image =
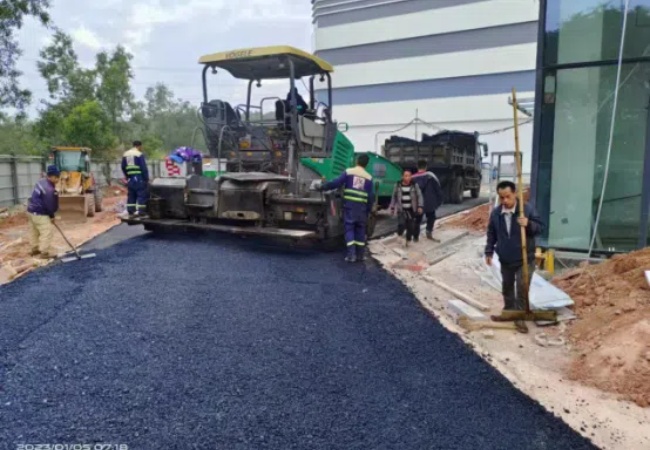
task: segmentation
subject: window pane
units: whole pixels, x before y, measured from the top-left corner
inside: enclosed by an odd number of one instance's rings
[[[545,64],[549,65],[607,60],[617,60],[619,51],[624,7],[624,0],[548,0],[546,19]],[[650,56],[650,0],[631,0],[627,27],[623,58]]]
[[[617,66],[605,66],[557,71],[549,212],[549,245],[562,248],[588,249],[601,193],[608,145]],[[650,92],[647,81],[650,77],[650,63],[625,65],[622,74],[623,83],[620,92],[607,186],[595,249],[621,251],[635,248],[638,241],[640,221],[640,204],[646,136],[647,114]]]

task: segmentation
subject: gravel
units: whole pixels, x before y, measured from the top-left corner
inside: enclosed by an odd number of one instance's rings
[[[156,239],[145,234],[100,250],[96,258],[42,269],[0,289],[0,442],[14,449],[21,443],[127,444],[129,449],[437,449],[586,449],[594,446],[522,393],[423,310],[411,293],[374,263],[346,265],[340,253],[281,252],[239,239],[170,235]]]

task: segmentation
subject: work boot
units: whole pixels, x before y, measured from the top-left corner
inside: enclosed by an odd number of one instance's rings
[[[414,243],[418,243],[419,241],[419,237],[414,237],[413,240]]]
[[[433,240],[432,233],[432,232],[427,231],[426,234],[426,238],[430,240]]]
[[[346,255],[345,261],[351,263],[355,263],[357,260],[356,255],[348,255],[347,257]]]
[[[356,260],[362,262],[366,261],[367,259],[365,253],[365,249],[359,249],[357,252]]]
[[[516,320],[514,323],[517,330],[519,332],[523,334],[527,334],[529,331],[526,322],[523,320]]]

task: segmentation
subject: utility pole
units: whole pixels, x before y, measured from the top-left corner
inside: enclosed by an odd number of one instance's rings
[[[418,141],[418,129],[419,113],[419,109],[416,109],[415,120],[415,133],[414,140]]]

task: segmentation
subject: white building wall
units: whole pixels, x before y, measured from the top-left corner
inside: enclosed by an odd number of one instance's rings
[[[513,113],[508,101],[512,87],[516,87],[519,98],[532,98],[534,94],[539,0],[313,0],[314,52],[334,65],[333,84],[333,114],[336,119],[349,125],[348,136],[359,150],[379,151],[384,140],[392,134],[415,138],[415,126],[393,133],[389,132],[403,127],[416,117],[434,126],[418,125],[417,134],[432,134],[440,129],[486,132],[513,126]],[[513,151],[514,139],[512,130],[482,135],[481,140],[487,143],[491,151]],[[524,157],[524,171],[529,171],[532,140],[532,122],[520,127],[520,141]],[[520,113],[520,122],[528,119]]]

